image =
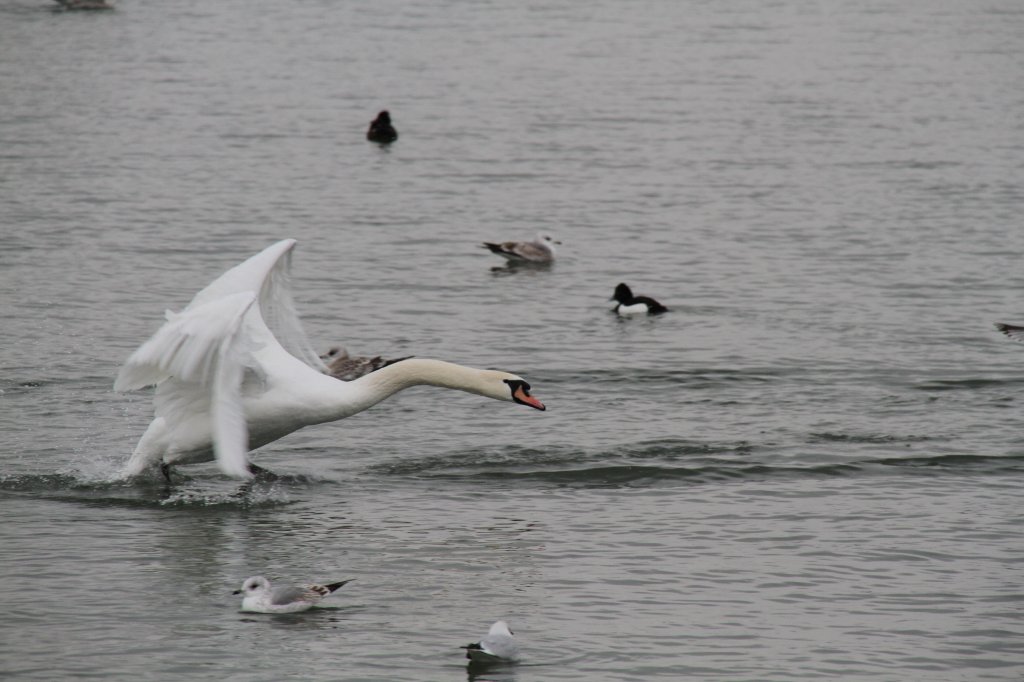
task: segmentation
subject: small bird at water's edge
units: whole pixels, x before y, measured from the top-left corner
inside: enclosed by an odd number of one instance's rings
[[[398,135],[397,131],[392,125],[389,112],[386,109],[380,112],[375,120],[371,122],[367,134],[367,140],[384,144],[393,142],[398,139]]]
[[[629,286],[623,283],[617,285],[611,300],[618,301],[613,310],[620,315],[643,314],[660,314],[668,311],[668,308],[648,296],[634,296]]]
[[[268,579],[262,576],[253,576],[246,579],[239,590],[235,590],[233,594],[244,594],[241,609],[245,611],[264,613],[293,613],[307,610],[353,579],[323,585],[315,584],[296,586],[273,587]]]
[[[520,648],[506,622],[498,621],[491,625],[488,633],[477,642],[461,647],[466,650],[466,658],[475,663],[488,664],[507,662],[517,662],[520,658]]]

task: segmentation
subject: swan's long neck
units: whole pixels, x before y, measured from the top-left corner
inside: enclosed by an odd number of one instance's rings
[[[494,387],[502,385],[490,375],[508,376],[501,372],[477,369],[439,360],[411,358],[389,365],[350,382],[339,382],[333,379],[336,396],[329,414],[324,415],[326,421],[352,415],[367,409],[400,391],[413,386],[428,385],[474,393],[497,399],[511,400]]]

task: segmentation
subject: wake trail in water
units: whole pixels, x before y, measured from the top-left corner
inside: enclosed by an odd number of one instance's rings
[[[1024,455],[911,454],[898,456],[855,457],[823,462],[820,455],[802,458],[782,453],[778,447],[758,446],[747,443],[725,444],[703,444],[685,441],[657,441],[612,449],[591,451],[565,447],[542,450],[534,448],[508,448],[492,452],[465,452],[413,460],[405,460],[373,466],[371,472],[381,476],[471,482],[521,482],[542,486],[600,488],[704,485],[721,482],[879,476],[961,475],[1014,476],[1024,473]],[[852,441],[873,444],[912,441],[927,441],[928,437],[840,436],[836,434],[816,434],[817,439]]]

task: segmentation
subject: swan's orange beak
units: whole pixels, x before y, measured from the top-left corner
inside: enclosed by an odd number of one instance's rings
[[[546,410],[544,404],[534,397],[527,394],[523,387],[521,385],[517,387],[513,393],[513,397],[516,402],[523,404],[542,411]]]

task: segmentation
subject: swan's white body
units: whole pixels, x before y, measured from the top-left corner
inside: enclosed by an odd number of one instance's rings
[[[199,292],[182,313],[167,312],[167,323],[129,357],[116,379],[114,390],[125,391],[156,384],[155,416],[122,473],[132,477],[155,465],[190,464],[215,460],[227,475],[251,477],[247,452],[309,425],[338,420],[357,413],[410,386],[427,384],[471,392],[500,400],[515,401],[543,410],[544,406],[529,394],[529,384],[516,375],[490,370],[479,370],[436,360],[406,359],[348,383],[322,373],[325,367],[307,341],[292,304],[288,283],[290,253],[296,240],[282,240],[235,267]]]

